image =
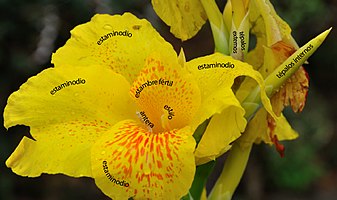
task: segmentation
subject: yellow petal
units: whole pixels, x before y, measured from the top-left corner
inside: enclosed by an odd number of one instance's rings
[[[293,129],[283,114],[281,114],[281,116],[277,122],[273,121],[274,120],[272,119],[269,120],[268,128],[268,134],[271,135],[276,135],[278,139],[278,140],[282,141],[283,140],[293,140],[297,138],[298,137],[298,133]],[[270,125],[270,121],[271,120],[275,124]],[[269,141],[266,138],[265,142]],[[274,127],[271,127],[272,126]],[[269,138],[270,140],[270,137]]]
[[[61,124],[54,124],[37,127],[34,126],[30,128],[30,133],[37,136],[34,140],[24,137],[18,146],[8,159],[6,162],[7,167],[11,168],[14,173],[22,176],[35,177],[39,176],[43,173],[54,174],[62,173],[70,176],[77,177],[86,176],[91,178],[91,164],[90,149],[94,142],[109,129],[112,125],[103,121],[96,121],[77,121],[65,122]]]
[[[178,1],[176,0],[170,1],[152,0],[153,7],[157,14],[167,25],[171,27],[170,31],[178,38],[182,39],[183,41],[188,39],[194,36],[201,28],[205,24],[207,17],[202,5],[199,0],[182,0]]]
[[[212,117],[210,125],[204,134],[200,142],[201,146],[198,145],[196,152],[199,159],[214,159],[215,155],[223,153],[223,151],[229,148],[229,143],[240,136],[240,132],[244,130],[246,123],[244,116],[245,113],[239,102],[236,98],[231,89],[235,78],[239,76],[250,76],[262,84],[263,80],[260,74],[254,70],[247,64],[236,60],[231,57],[216,53],[215,54],[195,59],[185,64],[186,68],[196,77],[201,92],[202,98],[201,106],[197,113],[192,125],[192,127],[201,123],[215,114],[220,114],[220,116],[215,115],[214,120]],[[263,101],[267,101],[265,95]],[[211,123],[213,119],[215,123]],[[226,127],[227,123],[229,127]]]
[[[96,143],[92,149],[92,163],[93,175],[98,186],[105,194],[113,199],[127,199],[132,196],[135,199],[178,199],[187,194],[192,183],[195,171],[195,163],[193,153],[195,146],[195,142],[191,130],[187,127],[179,130],[175,129],[170,131],[154,134],[150,132],[141,124],[128,120],[119,123]]]
[[[200,91],[196,82],[188,72],[178,63],[178,59],[172,60],[168,60],[165,56],[154,54],[147,59],[146,66],[140,73],[130,90],[131,95],[139,107],[139,116],[144,123],[154,132],[156,133],[170,130],[174,128],[182,128],[190,123],[200,105]]]
[[[246,120],[242,117],[244,114],[244,110],[239,108],[235,106],[228,105],[228,107],[225,107],[221,113],[213,115],[201,140],[198,144],[198,146],[195,152],[196,161],[197,165],[203,164],[215,159],[224,153],[231,148],[231,143],[239,137],[241,136],[241,132],[243,132],[246,125]]]
[[[247,54],[246,62],[252,65],[257,70],[261,68],[265,60],[263,59],[260,59],[264,57],[264,46],[269,47],[278,42],[282,41],[295,47],[298,48],[298,47],[291,35],[291,30],[288,24],[278,16],[274,9],[273,5],[267,0],[265,1],[251,0],[249,11],[250,19],[252,27],[251,28],[251,32],[257,37],[257,42],[255,48]],[[259,72],[263,73],[262,71]]]
[[[250,20],[252,24],[252,33],[256,35],[258,39],[258,44],[260,41],[262,45],[270,46],[275,43],[281,41],[282,39],[287,42],[293,41],[291,35],[291,30],[288,24],[279,17],[275,11],[273,6],[269,0],[262,1],[256,0],[251,0],[249,11],[250,11]]]
[[[285,140],[292,140],[298,138],[298,133],[294,130],[292,128],[285,117],[281,114],[277,121],[278,122],[273,121],[267,114],[267,113],[264,109],[260,109],[255,116],[250,122],[247,127],[243,135],[240,139],[240,145],[250,144],[256,142],[258,143],[262,141],[268,144],[273,144],[271,136],[276,135],[278,140],[282,141]]]
[[[253,70],[251,66],[247,64],[240,61],[236,60],[229,56],[225,56],[219,53],[216,53],[209,56],[201,57],[190,61],[185,64],[186,68],[191,72],[196,79],[198,83],[201,93],[202,104],[197,115],[194,125],[198,125],[206,119],[210,118],[213,114],[222,112],[224,105],[233,105],[241,108],[240,104],[233,93],[231,89],[235,79],[239,76],[248,76],[258,81],[261,85],[263,80],[257,71]]]
[[[155,51],[159,53],[168,56],[176,57],[176,54],[172,46],[163,39],[156,31],[146,19],[139,19],[130,13],[126,13],[122,15],[110,15],[98,14],[94,16],[90,22],[75,27],[71,32],[71,37],[63,47],[62,47],[53,55],[52,60],[56,67],[69,65],[74,66],[79,65],[83,66],[100,65],[108,67],[121,74],[131,83],[139,73],[143,66],[145,60],[149,54]]]
[[[132,118],[136,118],[136,109],[128,93],[130,87],[127,81],[120,75],[115,73],[109,69],[98,67],[92,68],[72,67],[70,68],[50,68],[31,78],[16,92],[9,97],[7,105],[4,112],[4,123],[6,128],[19,124],[30,126],[31,134],[35,141],[25,138],[7,162],[7,165],[12,168],[14,172],[26,176],[37,176],[43,173],[63,173],[72,176],[91,176],[90,165],[90,147],[109,127],[121,120]]]

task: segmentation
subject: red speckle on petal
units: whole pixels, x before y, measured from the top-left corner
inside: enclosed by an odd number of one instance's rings
[[[157,164],[158,168],[162,168],[162,164],[161,161],[157,160]]]
[[[276,149],[278,152],[280,156],[281,157],[283,158],[285,154],[284,153],[285,149],[284,145],[280,143],[276,135],[270,135],[271,139],[274,144]]]

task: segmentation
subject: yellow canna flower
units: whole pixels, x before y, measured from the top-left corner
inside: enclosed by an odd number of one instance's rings
[[[171,27],[170,31],[178,38],[182,39],[184,41],[191,38],[197,34],[197,33],[205,23],[207,19],[206,13],[200,0],[183,0],[179,1],[175,0],[171,1],[153,0],[151,2],[155,11],[158,15],[167,25]]]
[[[127,199],[131,196],[135,199],[177,199],[187,194],[193,180],[197,162],[213,159],[229,148],[232,141],[239,137],[246,125],[245,112],[231,90],[235,78],[242,75],[251,77],[257,81],[264,92],[263,77],[249,65],[218,53],[184,62],[182,56],[178,57],[172,46],[159,35],[147,20],[139,19],[129,13],[121,15],[95,15],[90,22],[75,27],[71,32],[71,39],[51,57],[54,67],[45,70],[31,78],[9,97],[4,113],[4,122],[6,129],[19,124],[29,126],[32,138],[24,137],[6,163],[14,172],[22,176],[35,177],[43,173],[54,174],[60,173],[75,177],[85,176],[94,178],[97,185],[106,195],[114,199]],[[210,123],[197,148],[193,134],[197,127],[212,115],[215,122],[223,120],[222,127],[217,123]],[[265,93],[261,92],[261,99],[271,113],[271,107]]]

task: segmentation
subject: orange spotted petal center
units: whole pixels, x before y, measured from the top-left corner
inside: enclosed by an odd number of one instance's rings
[[[157,59],[154,56],[147,58],[146,65],[134,82],[131,88],[130,93],[132,97],[135,101],[139,108],[137,114],[140,120],[150,132],[159,133],[171,130],[175,128],[182,128],[190,123],[200,105],[200,92],[196,83],[188,73],[183,70],[177,62],[167,62]]]

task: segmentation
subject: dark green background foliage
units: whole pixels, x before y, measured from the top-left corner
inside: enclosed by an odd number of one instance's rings
[[[335,199],[337,195],[337,151],[336,147],[337,139],[337,103],[336,83],[337,79],[337,31],[333,30],[326,41],[310,59],[306,68],[310,77],[310,88],[307,105],[302,114],[294,114],[287,109],[286,114],[290,122],[301,135],[297,141],[283,142],[286,147],[286,158],[280,158],[274,148],[266,145],[255,146],[246,172],[234,199]],[[8,96],[30,77],[51,66],[50,61],[51,53],[64,44],[70,36],[70,30],[77,25],[88,21],[96,13],[116,13],[131,12],[139,17],[148,19],[167,41],[173,44],[177,52],[182,46],[185,50],[187,59],[209,54],[213,51],[213,44],[210,31],[209,24],[206,24],[196,37],[183,43],[171,35],[168,28],[156,15],[151,7],[150,1],[132,0],[117,1],[113,0],[63,0],[59,1],[45,0],[0,0],[0,64],[1,68],[0,79],[0,101],[1,113],[5,106]],[[2,126],[0,136],[0,199],[12,200],[23,199],[27,200],[92,199],[108,199],[95,185],[93,180],[89,178],[72,178],[61,175],[43,175],[37,178],[28,178],[17,176],[8,169],[4,163],[24,135],[29,135],[29,128],[20,126],[7,130]],[[272,0],[278,13],[292,26],[293,35],[300,46],[316,35],[329,27],[337,27],[337,1],[331,0]],[[214,178],[211,178],[207,186],[212,186]],[[216,165],[214,175],[220,169]],[[218,4],[223,7],[223,2]]]

